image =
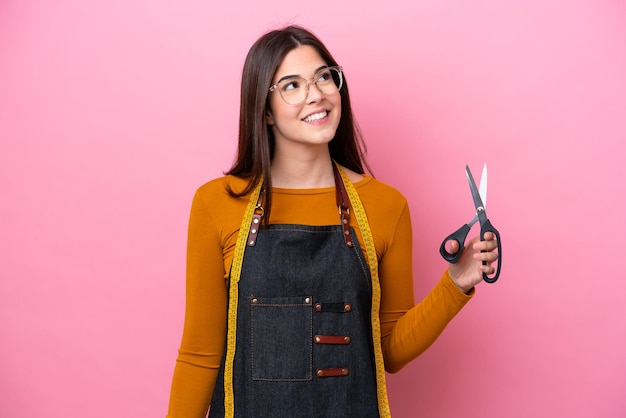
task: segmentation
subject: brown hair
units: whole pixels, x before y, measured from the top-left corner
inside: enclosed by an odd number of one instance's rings
[[[242,76],[239,127],[239,138],[237,156],[233,166],[225,174],[250,179],[247,185],[242,191],[227,190],[234,197],[241,197],[250,193],[263,178],[265,184],[264,223],[268,223],[272,200],[270,167],[274,151],[274,140],[272,131],[266,122],[265,116],[269,107],[269,89],[276,71],[287,54],[292,50],[302,45],[312,46],[329,66],[339,65],[320,40],[308,30],[298,26],[289,26],[282,29],[270,31],[257,40],[249,51],[244,64]],[[371,172],[365,158],[366,148],[351,108],[347,82],[344,75],[344,82],[341,92],[341,106],[342,112],[339,124],[334,137],[329,144],[330,155],[336,162],[360,174],[364,174],[364,166]]]

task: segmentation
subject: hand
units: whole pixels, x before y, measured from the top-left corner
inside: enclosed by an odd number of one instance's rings
[[[449,273],[452,279],[458,288],[465,293],[469,292],[473,287],[482,281],[483,273],[489,275],[495,273],[495,268],[491,265],[498,259],[497,246],[497,242],[494,234],[490,232],[486,232],[484,236],[484,241],[480,241],[479,237],[474,238],[468,242],[458,262],[454,264],[449,264]],[[448,251],[454,254],[459,248],[457,241],[450,241]],[[481,264],[485,261],[486,265]]]

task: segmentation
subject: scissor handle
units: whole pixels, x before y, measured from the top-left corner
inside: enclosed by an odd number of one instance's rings
[[[481,226],[480,236],[480,240],[484,242],[484,234],[487,232],[491,232],[495,235],[497,242],[498,259],[497,260],[497,268],[494,276],[490,277],[485,273],[483,273],[483,280],[488,283],[492,283],[496,282],[500,274],[501,266],[502,255],[500,235],[497,229],[492,226],[491,222],[487,219]],[[484,260],[483,265],[487,264]]]
[[[450,263],[457,263],[464,249],[464,243],[469,232],[471,228],[467,223],[460,228],[456,231],[444,239],[440,247],[440,253],[444,259]],[[459,248],[457,252],[451,253],[446,250],[446,244],[450,241],[455,241],[459,244]]]

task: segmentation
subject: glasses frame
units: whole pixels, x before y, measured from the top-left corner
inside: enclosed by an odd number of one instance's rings
[[[319,78],[315,79],[315,77],[308,80],[302,77],[295,77],[286,79],[269,87],[270,92],[278,91],[282,100],[287,104],[295,106],[300,105],[307,100],[310,89],[310,84],[315,84],[316,88],[323,94],[326,94],[318,87],[317,83],[319,80]],[[283,96],[282,91],[278,90],[279,85],[280,84],[285,81],[290,81],[295,79],[304,80],[306,86],[305,90],[306,92],[305,96],[303,100],[297,103],[289,103]],[[344,82],[343,75],[343,70],[342,66],[337,65],[335,66],[331,66],[325,67],[316,72],[316,75],[326,70],[333,70],[337,71],[339,78],[339,84],[337,87],[337,92],[339,92],[343,86]]]

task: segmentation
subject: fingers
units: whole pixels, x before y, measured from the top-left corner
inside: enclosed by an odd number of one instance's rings
[[[497,248],[497,241],[494,234],[490,232],[486,232],[484,236],[485,240],[483,241],[479,241],[477,236],[473,242],[472,247],[475,251],[492,251]]]
[[[480,261],[484,261],[490,264],[494,262],[498,259],[498,253],[494,251],[490,251],[488,252],[475,252],[473,255],[474,260]]]
[[[486,232],[484,236],[485,240],[483,241],[476,240],[472,245],[473,251],[474,249],[473,258],[478,261],[484,261],[489,265],[494,262],[498,259],[498,252],[494,250],[496,250],[498,246],[497,241],[494,234],[490,232]]]
[[[488,264],[484,265],[479,266],[479,270],[487,275],[491,275],[491,274],[495,273],[496,269],[492,264]]]
[[[459,244],[458,242],[454,240],[451,240],[446,243],[446,251],[447,251],[451,254],[456,254],[457,251],[459,251]]]

